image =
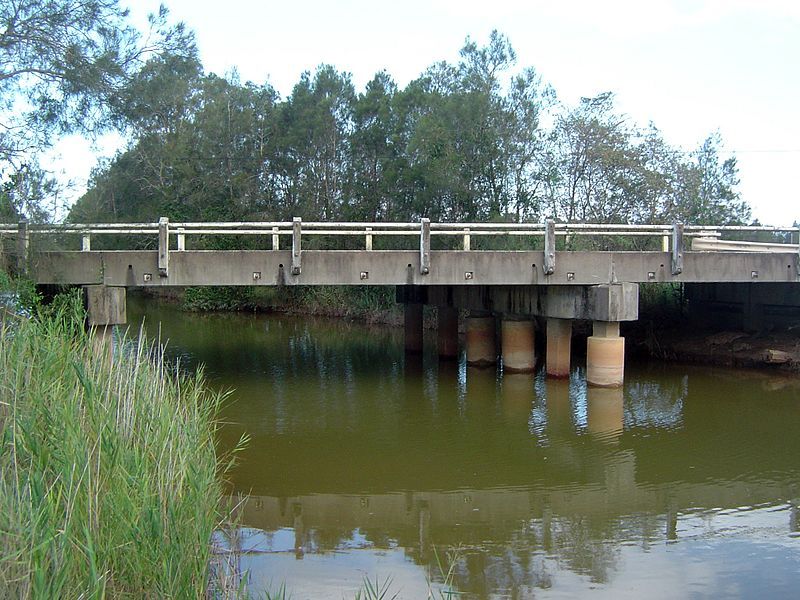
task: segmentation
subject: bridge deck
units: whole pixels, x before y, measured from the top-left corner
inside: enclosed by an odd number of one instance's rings
[[[274,285],[490,285],[585,285],[658,282],[800,282],[800,229],[796,227],[596,224],[516,223],[432,223],[426,218],[417,223],[304,223],[299,217],[290,222],[236,223],[171,223],[164,217],[158,223],[27,225],[0,225],[0,235],[14,236],[17,271],[28,271],[38,283],[103,284],[115,286]],[[257,236],[272,243],[270,250],[187,250],[187,237],[234,236]],[[569,251],[581,237],[602,240],[603,248],[630,247],[632,239],[653,238],[664,251]],[[157,250],[92,250],[92,236],[124,236],[124,240],[145,236]],[[317,235],[317,247],[334,235],[363,239],[363,250],[304,250],[302,241]],[[501,236],[531,250],[472,250],[472,240],[478,235],[490,241]],[[79,236],[81,251],[43,251],[49,244],[30,246],[31,235],[37,240],[48,238],[61,249]],[[419,250],[386,249],[374,250],[373,240],[383,237],[381,247],[396,246],[397,235],[413,239]],[[460,241],[461,250],[433,250],[432,236],[443,236]],[[762,243],[722,240],[722,236],[756,235]],[[684,236],[692,240],[691,251],[684,245]],[[288,239],[288,248],[280,242]]]

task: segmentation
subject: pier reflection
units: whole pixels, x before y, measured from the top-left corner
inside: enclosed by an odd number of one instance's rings
[[[402,548],[408,558],[435,574],[438,548],[461,548],[464,555],[457,568],[459,584],[480,597],[498,589],[545,588],[553,583],[552,562],[601,584],[618,565],[620,548],[630,544],[676,543],[682,536],[693,537],[699,519],[707,530],[718,516],[763,506],[785,515],[784,526],[789,533],[798,531],[797,504],[784,504],[798,478],[797,466],[779,450],[782,440],[763,440],[753,463],[773,468],[727,477],[717,464],[696,465],[694,451],[710,436],[721,456],[731,456],[738,441],[723,434],[727,428],[742,428],[735,412],[719,413],[714,423],[706,420],[705,411],[684,411],[692,387],[683,376],[663,384],[643,377],[623,389],[586,388],[574,381],[555,381],[523,374],[498,378],[493,370],[467,369],[463,399],[459,395],[458,371],[453,366],[439,374],[435,390],[427,389],[424,379],[402,382],[404,403],[380,414],[393,424],[380,429],[401,431],[401,443],[382,438],[397,454],[391,464],[391,477],[382,478],[377,471],[355,478],[353,466],[337,465],[312,448],[293,446],[286,459],[305,464],[311,451],[316,468],[303,468],[305,480],[293,479],[298,493],[267,494],[273,480],[247,497],[242,489],[231,497],[242,525],[266,531],[294,530],[294,556],[359,547],[378,549]],[[339,440],[344,453],[360,462],[359,441],[348,435]],[[327,478],[328,469],[349,477]],[[354,469],[368,468],[375,456]],[[263,552],[278,551],[266,545]]]

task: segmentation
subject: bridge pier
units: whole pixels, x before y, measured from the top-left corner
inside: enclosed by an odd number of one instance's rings
[[[438,353],[440,358],[445,359],[458,359],[458,309],[448,306],[439,306],[438,311],[437,336],[438,336]]]
[[[113,332],[116,325],[126,324],[126,287],[111,287],[103,285],[90,285],[85,287],[87,307],[88,324],[92,332],[96,349],[100,352],[108,354],[109,358],[113,358]]]
[[[473,366],[489,366],[496,363],[496,345],[495,318],[492,316],[469,316],[466,322],[466,342],[467,364]]]
[[[619,322],[594,321],[593,328],[593,335],[587,339],[587,381],[590,385],[602,387],[621,387],[624,379],[624,339],[619,334]]]
[[[572,332],[572,320],[559,318],[547,318],[546,343],[546,372],[548,376],[558,378],[569,378],[570,370],[571,340]]]
[[[408,302],[404,306],[405,352],[415,354],[422,353],[423,349],[423,304],[416,302]]]
[[[504,371],[521,373],[532,372],[535,368],[535,338],[533,320],[515,320],[508,318],[504,318],[501,325],[501,343],[503,367]]]

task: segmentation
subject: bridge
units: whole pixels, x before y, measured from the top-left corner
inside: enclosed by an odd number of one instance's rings
[[[535,365],[533,316],[546,318],[546,368],[549,375],[560,378],[569,374],[572,320],[593,320],[594,328],[587,347],[587,380],[597,386],[621,386],[624,369],[624,340],[619,334],[619,322],[637,320],[639,283],[791,284],[791,290],[800,290],[800,229],[793,227],[595,224],[531,223],[435,223],[425,218],[415,223],[356,223],[304,222],[298,217],[289,222],[172,222],[162,217],[157,223],[35,224],[24,223],[0,225],[6,259],[17,272],[27,274],[38,284],[86,285],[90,324],[102,327],[125,323],[125,289],[141,287],[228,286],[365,285],[396,286],[398,301],[405,304],[406,350],[419,353],[422,347],[422,307],[426,304],[438,307],[439,356],[450,359],[458,354],[458,310],[468,310],[465,344],[468,363],[476,366],[496,364],[496,317],[501,315],[500,354],[505,371],[531,371]],[[249,249],[208,250],[195,248],[214,238],[223,238],[229,246],[237,239],[250,238]],[[768,241],[741,241],[732,238],[764,236]]]

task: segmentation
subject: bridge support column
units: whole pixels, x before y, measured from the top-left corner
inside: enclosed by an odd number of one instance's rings
[[[495,324],[495,320],[493,316],[488,317],[484,316],[469,316],[466,322],[466,342],[467,364],[473,366],[488,366],[496,363]]]
[[[594,321],[593,334],[587,341],[587,382],[591,385],[603,387],[622,387],[624,376],[624,338],[619,336],[619,322]]]
[[[458,356],[458,308],[440,306],[438,309],[438,322],[437,326],[438,342],[438,353],[440,358],[445,359],[456,359]]]
[[[549,377],[565,378],[569,377],[570,369],[571,340],[572,330],[572,321],[568,319],[547,318],[546,345],[546,372]]]
[[[529,320],[519,320],[503,319],[501,326],[501,338],[503,370],[510,372],[532,372],[535,368],[535,346],[534,323]]]
[[[86,292],[88,323],[93,332],[97,349],[108,354],[109,358],[113,357],[113,334],[114,326],[126,324],[126,287],[111,287],[103,285],[92,285],[85,288]]]
[[[420,303],[412,302],[404,305],[405,350],[407,353],[421,353],[423,350],[423,305]]]

